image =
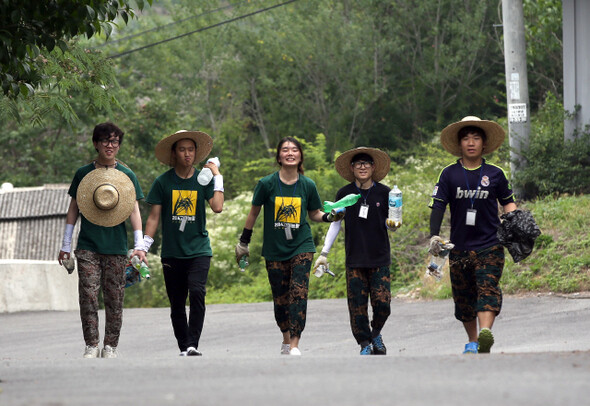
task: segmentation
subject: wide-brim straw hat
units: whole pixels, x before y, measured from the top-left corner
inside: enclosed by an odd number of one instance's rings
[[[351,165],[351,160],[355,155],[363,153],[371,156],[374,162],[374,169],[372,179],[377,182],[381,180],[389,173],[390,167],[390,158],[388,154],[376,148],[362,147],[358,147],[347,151],[338,156],[335,161],[335,167],[338,173],[345,179],[350,182],[354,182],[355,180],[354,174]]]
[[[194,141],[196,145],[195,163],[198,163],[205,159],[211,152],[213,145],[213,140],[208,134],[200,131],[193,131],[181,130],[163,139],[155,146],[155,154],[158,160],[167,165],[174,166],[172,155],[172,147],[176,141],[184,139],[190,139]]]
[[[441,144],[447,151],[456,156],[460,157],[462,156],[462,152],[458,137],[458,133],[462,128],[470,126],[478,127],[484,131],[486,135],[486,143],[483,151],[483,155],[491,153],[501,146],[505,137],[505,131],[498,123],[486,120],[482,120],[475,116],[466,116],[460,121],[449,125],[443,129],[440,135]]]
[[[80,211],[87,220],[97,225],[107,227],[113,227],[125,221],[131,214],[135,206],[136,197],[136,193],[134,185],[130,178],[123,172],[113,168],[97,168],[85,175],[78,187],[76,199]]]

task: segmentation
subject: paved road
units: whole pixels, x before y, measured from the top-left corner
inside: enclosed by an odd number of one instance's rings
[[[586,405],[590,403],[590,299],[549,296],[522,297],[506,297],[503,311],[494,328],[497,342],[490,355],[465,356],[460,354],[466,338],[460,324],[452,318],[452,301],[415,302],[394,299],[392,314],[383,332],[388,350],[388,356],[361,357],[349,329],[345,300],[319,300],[309,302],[308,321],[301,343],[302,357],[279,356],[281,336],[273,320],[271,303],[209,306],[200,348],[204,357],[179,357],[169,322],[168,309],[125,309],[119,359],[82,359],[83,341],[77,312],[31,312],[0,315],[0,406],[25,405],[273,405],[474,405]]]

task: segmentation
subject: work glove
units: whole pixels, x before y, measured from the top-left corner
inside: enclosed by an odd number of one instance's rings
[[[338,208],[340,209],[335,209],[331,210],[327,217],[329,222],[334,222],[342,220],[345,216],[346,210],[345,208]]]
[[[389,231],[393,231],[393,232],[397,231],[398,228],[401,227],[401,223],[388,218],[387,218],[385,222],[386,227]]]
[[[321,252],[320,256],[317,258],[313,268],[315,272],[320,265],[324,265],[326,268],[328,267],[327,258],[328,253],[326,252]]]
[[[445,240],[440,237],[435,235],[431,237],[428,251],[431,255],[435,256],[439,256],[440,253],[443,249],[442,245],[445,244]]]
[[[328,253],[326,252],[321,252],[320,256],[317,259],[314,265],[314,275],[319,278],[325,273],[327,273],[333,277],[335,277],[335,274],[329,270],[329,266],[327,262],[327,257]]]
[[[240,260],[244,255],[248,256],[250,255],[249,248],[248,244],[247,244],[240,242],[236,245],[235,250],[235,254],[238,265]]]

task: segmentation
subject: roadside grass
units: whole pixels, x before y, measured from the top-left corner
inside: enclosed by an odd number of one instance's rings
[[[569,293],[590,290],[590,234],[587,230],[590,226],[590,195],[574,196],[564,195],[546,197],[532,202],[528,202],[522,206],[531,211],[542,232],[536,242],[534,251],[530,257],[517,264],[507,255],[507,259],[502,284],[504,291],[509,294],[535,291]]]

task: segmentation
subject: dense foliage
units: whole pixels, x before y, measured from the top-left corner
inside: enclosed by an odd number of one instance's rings
[[[5,125],[0,141],[12,145],[2,161],[0,181],[10,180],[17,186],[35,185],[51,182],[69,182],[75,161],[88,162],[94,151],[83,144],[95,123],[112,119],[128,134],[119,156],[137,172],[145,190],[163,168],[153,159],[152,150],[160,138],[179,129],[202,129],[215,138],[214,154],[221,158],[228,199],[252,189],[254,182],[272,168],[264,164],[280,138],[288,134],[313,143],[318,132],[325,135],[328,164],[338,152],[361,144],[387,149],[400,164],[416,144],[428,140],[447,124],[471,113],[490,120],[505,116],[505,89],[499,2],[442,0],[434,2],[377,1],[298,1],[262,12],[270,3],[262,0],[228,4],[215,1],[161,0],[127,25],[117,26],[106,43],[104,37],[80,38],[64,53],[58,49],[44,56],[46,85],[35,100],[22,97],[16,106],[5,98],[0,101],[0,119]],[[553,30],[561,24],[561,1],[544,0],[542,8],[535,2],[524,1],[527,26],[536,33],[529,51],[531,94],[542,95],[563,85],[555,70],[561,47]],[[55,165],[50,158],[69,156],[73,165]],[[545,46],[536,43],[534,39],[543,37]]]
[[[586,129],[580,133],[572,140],[564,140],[564,120],[569,113],[564,113],[563,106],[550,92],[531,126],[530,145],[522,152],[527,162],[526,167],[515,176],[515,183],[521,186],[528,196],[534,197],[560,193],[590,193],[590,129]]]

